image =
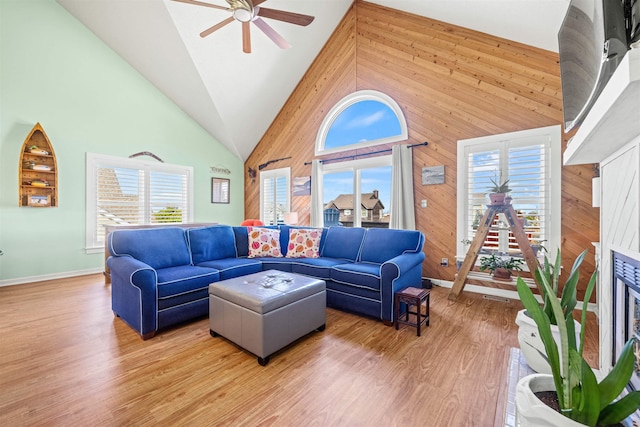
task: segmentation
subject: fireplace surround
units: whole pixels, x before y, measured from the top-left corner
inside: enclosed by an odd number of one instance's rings
[[[640,339],[640,253],[612,251],[612,293],[613,303],[612,330],[611,355],[613,363],[615,364],[624,345],[628,340],[634,337]],[[640,343],[636,341],[634,350],[635,356],[635,372],[630,381],[629,386],[630,390],[640,390]]]

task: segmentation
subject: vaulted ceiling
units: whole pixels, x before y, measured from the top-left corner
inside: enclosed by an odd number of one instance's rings
[[[172,0],[56,0],[65,8],[240,159],[246,160],[319,52],[352,4],[352,0],[266,0],[261,7],[314,16],[313,22],[307,26],[299,26],[265,17],[264,21],[292,45],[289,49],[281,49],[256,26],[251,26],[251,54],[243,53],[242,24],[234,20],[203,39],[199,33],[232,16],[230,11]],[[366,0],[373,3],[446,22],[557,52],[557,33],[568,6],[568,0]],[[236,0],[199,0],[217,6],[227,7]]]

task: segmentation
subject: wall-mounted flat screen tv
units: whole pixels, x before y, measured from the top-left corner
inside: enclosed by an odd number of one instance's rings
[[[636,15],[640,0],[571,0],[567,13],[558,34],[565,133],[581,124],[627,51],[633,38],[637,38]]]

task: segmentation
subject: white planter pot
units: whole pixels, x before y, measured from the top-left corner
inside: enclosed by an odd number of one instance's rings
[[[516,426],[523,427],[584,427],[584,425],[568,418],[551,408],[541,401],[535,396],[534,392],[555,390],[555,386],[551,375],[543,374],[533,374],[520,379],[516,387],[516,394],[515,398],[516,410]]]
[[[519,311],[516,317],[516,323],[519,327],[518,334],[519,345],[522,353],[527,363],[535,372],[547,374],[551,374],[551,370],[549,364],[542,355],[546,353],[543,343],[539,336],[538,328],[534,320],[525,313],[525,309]],[[551,331],[558,348],[560,345],[560,337],[557,325],[551,325]],[[580,323],[574,320],[576,339],[576,343],[579,344],[581,327]],[[560,361],[563,357],[560,353]]]

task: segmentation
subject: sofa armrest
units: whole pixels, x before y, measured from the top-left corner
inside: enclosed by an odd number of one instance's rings
[[[143,262],[128,256],[112,256],[106,261],[111,271],[112,283],[112,309],[116,315],[120,317],[140,334],[144,338],[152,337],[157,329],[157,274],[155,270]]]
[[[383,321],[394,321],[393,311],[394,309],[394,294],[398,291],[408,286],[421,287],[422,279],[422,264],[426,255],[422,252],[415,253],[406,253],[395,257],[383,263],[381,267],[381,284],[382,318]]]

